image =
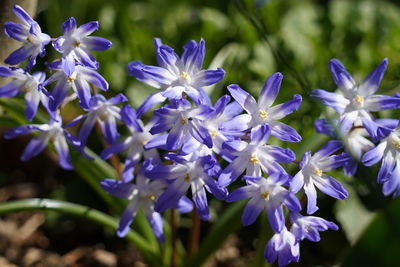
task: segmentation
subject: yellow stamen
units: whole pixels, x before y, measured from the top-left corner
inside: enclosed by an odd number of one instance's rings
[[[313,171],[314,174],[318,176],[322,176],[323,174],[322,170],[318,168],[315,168]]]
[[[29,35],[26,40],[28,41],[26,42],[33,43],[33,40],[31,35]]]
[[[68,76],[67,81],[71,83],[72,82],[76,80],[76,77],[69,77]]]
[[[259,113],[259,117],[263,119],[266,119],[268,116],[267,112],[264,110],[260,110]]]
[[[211,137],[214,139],[217,137],[218,133],[216,130],[211,130],[210,133]]]
[[[78,41],[76,41],[73,43],[74,47],[78,47],[82,44]]]
[[[249,160],[249,162],[253,163],[254,164],[259,163],[259,161],[256,155],[254,154],[252,155],[251,156]]]
[[[149,200],[153,201],[157,198],[153,195],[146,195],[145,198],[147,198]]]
[[[400,140],[396,141],[394,141],[393,144],[396,148],[400,149]]]
[[[355,98],[355,101],[359,104],[363,103],[363,99],[364,100],[362,96],[357,95]]]
[[[186,119],[182,119],[181,121],[182,125],[184,125],[188,123],[188,120]]]
[[[180,77],[184,80],[186,80],[189,76],[187,72],[182,71],[180,75]]]
[[[261,195],[262,198],[266,200],[269,200],[269,193],[267,192],[263,192]]]
[[[187,174],[184,179],[184,181],[189,182],[191,181],[189,180],[191,180],[189,175]]]

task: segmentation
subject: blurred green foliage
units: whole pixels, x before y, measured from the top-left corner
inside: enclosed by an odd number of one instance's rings
[[[212,89],[213,99],[227,93],[226,86],[234,82],[257,96],[268,76],[277,71],[282,72],[285,77],[276,103],[287,101],[296,93],[301,94],[304,100],[299,110],[287,117],[285,121],[300,132],[305,142],[299,144],[290,144],[299,157],[305,151],[318,148],[327,139],[314,132],[313,122],[328,110],[308,97],[310,90],[318,88],[333,90],[337,89],[327,68],[330,58],[339,58],[359,83],[385,57],[389,58],[389,67],[378,93],[391,94],[399,91],[400,69],[400,3],[396,1],[352,0],[271,0],[257,1],[251,0],[217,1],[213,0],[173,1],[158,0],[140,1],[116,0],[112,1],[100,0],[40,0],[38,18],[44,31],[55,37],[61,35],[61,23],[73,15],[80,25],[94,19],[100,21],[100,30],[95,34],[110,39],[114,46],[108,51],[95,54],[100,64],[100,71],[110,83],[110,96],[121,91],[128,96],[132,105],[136,107],[154,90],[127,75],[127,64],[133,60],[140,60],[146,64],[156,64],[153,45],[153,37],[160,37],[164,43],[174,48],[179,55],[187,40],[205,38],[207,52],[204,66],[223,67],[227,73],[226,78]],[[341,220],[344,231],[323,234],[323,241],[317,244],[306,243],[302,248],[301,265],[347,262],[345,266],[359,266],[358,260],[363,257],[362,266],[398,266],[396,252],[400,243],[400,222],[398,216],[389,216],[385,210],[399,209],[400,203],[381,198],[380,186],[376,185],[376,168],[359,171],[355,178],[348,178],[338,172],[338,176],[354,194],[352,198],[334,208],[335,204],[331,199],[321,198],[319,215],[331,220]],[[384,111],[377,116],[399,118],[399,111]],[[384,247],[391,252],[382,254],[376,251]],[[51,60],[59,55],[49,54],[45,60]],[[390,237],[390,242],[386,244],[385,236]],[[333,211],[339,212],[336,219]],[[355,213],[360,221],[354,220]],[[353,252],[351,244],[356,244]],[[372,225],[366,229],[372,219]],[[354,224],[345,223],[353,220]]]

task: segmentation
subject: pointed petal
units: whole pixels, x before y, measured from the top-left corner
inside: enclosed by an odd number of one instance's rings
[[[356,85],[356,84],[352,77],[346,70],[342,63],[340,61],[336,59],[332,59],[330,62],[329,67],[330,71],[335,82],[340,89],[345,93],[354,89]]]
[[[165,241],[165,239],[163,233],[163,221],[161,216],[160,213],[156,212],[152,212],[151,214],[147,214],[146,216],[149,223],[152,229],[154,234],[157,238],[160,243],[164,243]]]
[[[158,199],[155,205],[155,211],[160,212],[162,212],[168,209],[177,207],[179,201],[189,188],[190,184],[183,179],[176,179],[173,183],[168,186],[168,187],[161,195]]]
[[[362,158],[361,160],[364,165],[367,166],[371,166],[375,164],[381,160],[384,154],[384,152],[387,146],[387,142],[383,142],[378,145],[365,153]]]
[[[193,181],[191,185],[192,189],[192,196],[196,209],[196,213],[199,215],[202,220],[208,220],[210,219],[210,215],[207,200],[206,193],[204,188],[201,184],[194,182]]]
[[[280,205],[276,207],[272,205],[268,205],[270,206],[267,206],[266,211],[267,217],[271,227],[274,232],[279,233],[283,228],[285,224],[285,220],[283,212],[282,206]]]
[[[362,96],[368,96],[374,94],[377,90],[380,84],[388,65],[388,60],[389,59],[385,58],[378,67],[371,72],[365,79],[358,89],[358,93]]]
[[[298,134],[296,130],[289,126],[283,123],[276,121],[272,123],[271,124],[271,135],[277,138],[287,142],[300,142],[302,139],[300,135]]]
[[[346,106],[350,103],[350,101],[341,95],[336,93],[334,93],[319,89],[316,89],[311,92],[310,96],[313,97],[317,98],[319,100],[325,105],[334,109],[340,114],[344,111]]]
[[[126,183],[122,181],[113,179],[103,179],[100,183],[101,186],[103,190],[104,190],[111,195],[121,198],[128,199],[132,193],[133,189],[133,185],[130,183]]]
[[[251,144],[257,144],[261,145],[266,143],[268,140],[270,136],[271,131],[269,126],[267,125],[261,125],[263,126],[253,128],[250,134]]]
[[[261,198],[259,197],[253,197],[247,204],[244,209],[243,211],[242,218],[242,223],[245,227],[246,226],[250,225],[255,222],[255,221],[264,208],[264,205]]]
[[[250,114],[253,114],[258,113],[258,105],[255,99],[249,94],[241,88],[236,84],[232,84],[227,87],[232,96],[241,106],[244,109]]]
[[[214,84],[220,81],[224,78],[225,74],[224,70],[220,68],[216,69],[218,70],[202,70],[196,74],[196,76],[192,78],[194,79],[192,84],[196,87],[200,87],[207,86]]]
[[[364,106],[366,110],[376,112],[378,111],[390,109],[396,109],[400,108],[400,99],[399,97],[395,97],[383,95],[373,95],[366,98],[365,97]]]
[[[332,177],[327,175],[322,175],[324,176],[318,177],[319,178],[314,177],[314,182],[315,186],[325,194],[338,199],[345,199],[348,197],[348,193],[344,187],[336,180]]]
[[[383,158],[380,170],[379,170],[377,178],[378,182],[379,183],[383,183],[390,179],[397,179],[397,177],[393,177],[393,176],[395,172],[396,165],[396,161],[395,157],[393,157],[392,153],[387,153]]]
[[[117,235],[120,237],[123,237],[127,235],[127,234],[130,230],[130,226],[133,221],[133,220],[136,215],[137,211],[139,207],[139,203],[138,199],[134,198],[135,199],[132,199],[128,206],[125,210],[121,216],[121,217],[117,231]]]
[[[276,98],[279,92],[283,76],[281,73],[277,72],[277,73],[272,74],[267,80],[260,94],[258,101],[259,106],[264,109],[266,109],[272,105]]]
[[[72,163],[71,162],[71,158],[70,158],[68,145],[63,135],[59,135],[55,138],[54,143],[54,145],[58,155],[59,159],[59,164],[65,169],[69,170],[73,169]]]
[[[316,211],[318,210],[317,203],[317,193],[313,183],[311,182],[306,182],[304,186],[304,190],[307,197],[307,214],[312,214]]]
[[[111,48],[112,44],[111,41],[108,40],[104,38],[95,36],[89,36],[84,39],[84,42],[89,50],[100,51],[104,51],[110,48]]]
[[[302,97],[297,94],[293,96],[293,99],[282,104],[277,105],[272,107],[268,110],[270,115],[271,120],[280,120],[280,119],[285,117],[290,114],[294,111],[298,109],[302,101]]]
[[[41,135],[36,137],[31,140],[25,149],[21,157],[22,162],[23,161],[26,161],[37,155],[44,150],[48,142],[48,137],[47,139],[45,135]]]
[[[259,191],[259,188],[256,187],[252,185],[248,185],[246,186],[240,187],[236,189],[231,193],[230,194],[226,200],[228,202],[234,202],[238,201],[255,196]]]

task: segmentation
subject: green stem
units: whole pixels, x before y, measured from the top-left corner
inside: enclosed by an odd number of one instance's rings
[[[241,211],[246,203],[246,201],[239,201],[230,205],[209,232],[202,242],[200,247],[197,253],[192,256],[183,266],[200,267],[220,246],[226,239],[230,234],[238,230],[241,226]]]
[[[264,257],[264,251],[265,245],[270,237],[271,237],[272,233],[268,224],[265,214],[261,214],[264,216],[260,216],[260,229],[258,235],[259,237],[257,241],[256,257],[253,266],[256,267],[266,267],[271,265],[267,263],[265,258]]]
[[[33,198],[35,199],[18,200],[0,203],[0,214],[4,214],[22,211],[30,211],[34,210],[43,211],[54,211],[86,219],[112,229],[115,230],[118,228],[118,221],[110,216],[89,207],[77,204],[57,200]],[[127,234],[126,238],[136,246],[146,260],[156,265],[160,264],[160,259],[149,242],[132,230]]]

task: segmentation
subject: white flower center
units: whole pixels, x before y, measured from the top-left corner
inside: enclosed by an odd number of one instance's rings
[[[255,164],[259,163],[259,161],[256,154],[252,154],[249,160],[249,162]]]
[[[323,174],[322,170],[316,167],[313,169],[313,173],[318,176],[321,177]]]
[[[260,110],[259,112],[259,116],[261,119],[265,119],[269,116],[268,115],[267,111],[263,110]]]

